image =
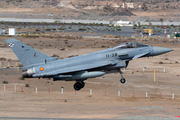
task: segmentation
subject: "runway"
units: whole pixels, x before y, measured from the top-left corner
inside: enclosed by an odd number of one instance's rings
[[[9,120],[9,119],[12,120],[111,120],[109,119],[80,119],[66,118],[38,118],[24,117],[0,117],[0,120],[2,119]]]
[[[35,118],[31,117],[33,118],[29,117],[0,117],[0,120],[113,120],[111,119],[83,119],[67,118]],[[114,119],[127,120],[135,120],[133,119],[140,120],[146,120],[144,119],[149,120],[179,120],[179,118],[177,117],[172,117],[174,116],[169,117],[153,116],[130,116],[126,117],[122,117],[116,118]]]

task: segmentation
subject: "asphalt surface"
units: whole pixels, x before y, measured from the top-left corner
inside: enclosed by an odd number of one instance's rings
[[[180,118],[172,116],[173,117],[168,117],[154,116],[131,116],[127,117],[121,117],[118,119],[122,120],[120,119],[125,120],[180,120]]]
[[[153,116],[130,116],[126,117],[120,117],[115,119],[126,120],[180,120],[180,118],[178,117],[173,116],[169,117]],[[111,119],[82,119],[66,118],[39,118],[23,117],[0,117],[0,120],[113,120]]]
[[[109,119],[75,119],[71,118],[73,119],[69,118],[38,118],[24,117],[0,117],[0,120],[2,119],[9,120],[7,119],[14,120],[19,120],[17,119],[24,120],[111,120]]]

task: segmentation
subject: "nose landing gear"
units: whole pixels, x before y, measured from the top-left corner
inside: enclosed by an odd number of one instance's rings
[[[119,80],[121,81],[120,82],[123,84],[127,81],[123,78]]]

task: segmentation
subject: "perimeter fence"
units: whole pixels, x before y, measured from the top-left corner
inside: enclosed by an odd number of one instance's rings
[[[40,89],[37,87],[26,87],[22,84],[14,83],[10,83],[12,84],[1,84],[0,87],[0,93],[15,94],[25,94],[32,95],[30,94],[45,95],[69,95],[67,96],[76,95],[83,95],[91,97],[92,96],[96,97],[94,96],[100,97],[98,96],[110,97],[110,98],[114,97],[129,99],[129,98],[140,99],[157,99],[180,100],[180,94],[176,93],[167,93],[163,91],[163,92],[150,92],[143,91],[145,92],[132,91],[128,91],[130,93],[127,93],[127,91],[121,90],[105,90],[89,89],[79,91],[73,90],[69,90],[65,89],[62,87],[59,88],[59,90],[55,90],[51,87],[46,87],[42,89],[41,87]]]
[[[118,88],[117,86],[117,89],[113,90],[103,90],[89,89],[88,91],[86,87],[84,94],[85,94],[89,96],[100,96],[98,95],[114,97],[131,98],[158,98],[171,99],[175,99],[180,100],[180,94],[176,92],[175,93],[165,92],[154,92],[152,89],[152,92],[149,92],[149,90],[143,90],[143,93],[142,90],[134,89],[129,89],[128,88],[129,92],[127,95],[127,91],[121,90],[117,90]],[[53,87],[53,83],[50,82],[52,81],[47,80],[47,85],[43,85],[45,86],[39,88],[34,86],[29,86],[29,84],[15,83],[4,83],[0,85],[0,92],[11,93],[18,93],[42,94],[55,94],[59,95],[66,94],[80,94],[83,92],[77,91],[64,89],[64,87],[59,87],[59,89],[58,90]],[[130,74],[143,72],[146,73],[156,73],[154,72],[161,73],[165,73],[169,72],[169,68],[147,67],[141,67],[143,68],[137,67],[139,68],[132,67],[125,68],[123,68],[121,69],[124,75],[125,74]],[[4,61],[0,61],[0,67],[1,69],[6,68],[13,68],[18,71],[21,65],[19,62],[12,62]],[[161,88],[166,87],[170,87],[165,85],[160,85],[156,84],[155,86]],[[178,86],[170,86],[177,91],[177,89],[180,89],[180,87]]]

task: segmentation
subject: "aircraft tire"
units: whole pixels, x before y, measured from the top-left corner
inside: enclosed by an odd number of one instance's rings
[[[83,87],[82,86],[81,84],[77,82],[77,83],[74,84],[74,89],[78,91],[79,90]]]
[[[123,77],[120,81],[123,85],[126,81]]]
[[[82,80],[81,84],[81,88],[84,88],[85,84]]]

